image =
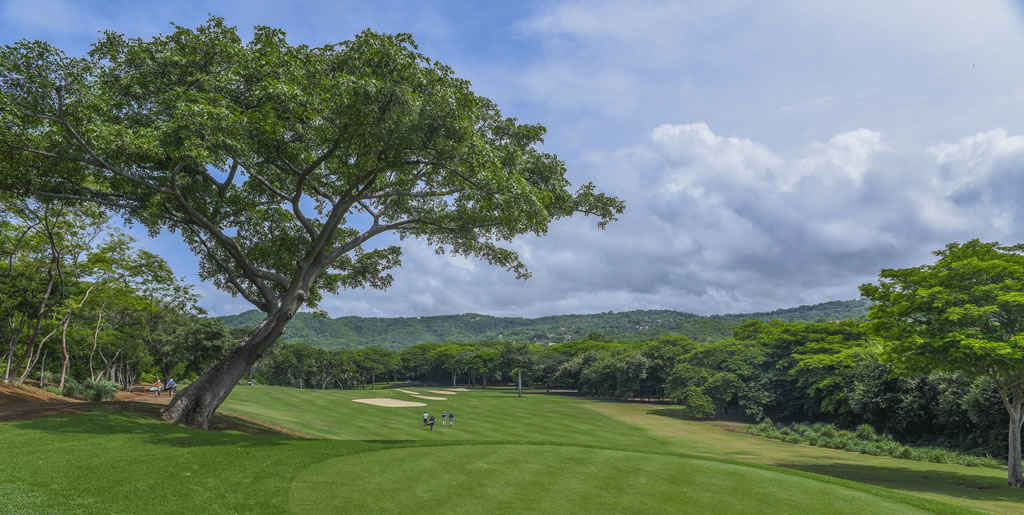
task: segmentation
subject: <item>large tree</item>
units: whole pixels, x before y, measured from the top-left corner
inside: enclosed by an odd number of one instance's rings
[[[878,303],[871,308],[870,316],[872,330],[886,340],[882,357],[893,364],[898,372],[927,373],[934,371],[956,371],[974,377],[988,377],[995,385],[1009,416],[1008,447],[1008,479],[1010,487],[1024,487],[1021,459],[1022,400],[1024,396],[1024,245],[1005,246],[973,240],[965,243],[953,243],[934,253],[938,258],[934,264],[902,269],[886,269],[881,271],[878,284],[861,285],[861,295]]]
[[[248,43],[217,17],[193,30],[176,26],[172,33],[143,41],[107,31],[84,58],[71,57],[41,41],[21,41],[0,51],[0,188],[22,195],[43,196],[100,204],[155,233],[165,229],[178,233],[200,260],[200,277],[265,311],[267,317],[223,359],[181,393],[164,411],[165,418],[203,427],[240,377],[271,347],[300,307],[315,307],[325,294],[356,287],[386,288],[393,280],[387,271],[401,264],[397,239],[422,238],[439,252],[473,256],[526,277],[529,273],[517,254],[501,244],[523,234],[544,235],[551,221],[578,213],[597,216],[602,227],[624,210],[622,201],[597,192],[589,183],[572,192],[562,160],[538,150],[545,128],[502,116],[494,102],[476,95],[451,69],[419,53],[411,36],[363,32],[350,41],[318,47],[289,44],[281,30],[259,25]],[[372,247],[366,245],[371,238],[388,233],[395,235]]]

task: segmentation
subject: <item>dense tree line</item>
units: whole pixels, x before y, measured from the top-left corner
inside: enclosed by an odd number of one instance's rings
[[[420,343],[454,341],[472,343],[499,341],[526,343],[555,343],[584,339],[593,334],[601,334],[620,343],[637,343],[668,336],[685,336],[694,341],[711,341],[729,337],[737,326],[747,320],[805,321],[863,319],[870,304],[864,300],[826,302],[815,305],[757,313],[705,316],[669,310],[649,310],[549,316],[537,318],[499,317],[473,313],[454,315],[385,318],[345,316],[332,319],[306,312],[297,314],[284,332],[283,340],[293,343],[301,342],[328,349],[360,348],[368,345],[399,350]],[[253,328],[262,321],[263,315],[256,309],[220,318],[231,328]]]
[[[133,240],[110,225],[106,216],[96,210],[57,201],[40,202],[0,197],[0,317],[4,321],[0,328],[0,380],[21,383],[32,380],[49,382],[62,391],[68,383],[107,380],[128,389],[144,374],[167,380],[173,373],[182,378],[196,375],[224,355],[231,341],[229,330],[218,320],[206,318],[191,287],[174,277],[166,262],[155,254],[133,247]]]
[[[953,448],[995,456],[1005,456],[1004,434],[1008,420],[992,381],[951,373],[910,376],[895,376],[892,366],[879,360],[880,348],[861,321],[817,323],[747,321],[729,338],[711,342],[694,342],[684,337],[668,337],[634,344],[581,340],[547,346],[513,344],[509,342],[421,344],[402,350],[374,348],[329,351],[304,344],[282,345],[260,360],[253,371],[258,382],[306,388],[371,388],[378,382],[411,381],[437,385],[468,385],[480,388],[497,384],[515,384],[521,371],[523,383],[537,388],[568,390],[599,398],[674,402],[694,417],[737,416],[788,422],[827,422],[851,427],[865,423],[904,442]]]

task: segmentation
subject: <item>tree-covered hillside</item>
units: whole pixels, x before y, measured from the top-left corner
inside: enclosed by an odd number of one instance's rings
[[[331,349],[379,346],[384,348],[399,349],[422,343],[437,342],[463,342],[508,341],[540,343],[555,343],[587,337],[598,338],[602,336],[621,342],[637,342],[668,335],[683,335],[697,341],[710,341],[730,336],[734,328],[746,320],[818,321],[861,319],[867,313],[869,302],[864,300],[836,301],[769,312],[704,316],[668,310],[645,310],[578,315],[561,315],[536,318],[496,317],[472,313],[425,317],[369,318],[350,316],[333,319],[316,317],[311,313],[299,313],[287,328],[283,338],[290,342],[304,342],[317,347]],[[264,319],[263,314],[254,309],[240,314],[220,318],[229,328],[252,328]]]

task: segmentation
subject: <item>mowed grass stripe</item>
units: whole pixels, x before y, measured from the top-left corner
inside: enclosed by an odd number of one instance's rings
[[[392,389],[364,390],[330,390],[318,391],[271,387],[238,387],[221,407],[223,411],[271,421],[299,432],[323,438],[350,440],[431,440],[452,441],[483,440],[561,442],[650,449],[662,448],[667,442],[635,424],[622,423],[579,404],[584,401],[571,397],[530,393],[519,399],[512,389],[491,388],[459,393],[443,401],[422,400],[427,407],[391,408],[351,402],[357,398],[389,398],[409,400],[416,397]],[[456,415],[454,427],[442,426],[441,413],[452,409]],[[422,415],[425,410],[437,418],[433,432],[423,426]],[[427,388],[403,388],[422,392]]]
[[[776,466],[814,474],[818,477],[833,477],[910,493],[991,513],[1024,514],[1024,490],[1006,488],[1006,470],[904,460],[787,443],[724,430],[707,423],[676,418],[672,409],[649,405],[625,403],[594,402],[581,405],[627,424],[642,427],[668,442],[666,449],[688,454]]]
[[[564,446],[506,445],[457,445],[384,450],[326,460],[311,467],[297,477],[290,492],[293,512],[442,513],[552,513],[585,512],[610,513],[653,513],[671,510],[705,513],[792,513],[928,513],[932,510],[952,513],[960,511],[940,503],[925,503],[906,495],[896,500],[807,478],[749,466],[666,455]],[[382,473],[353,475],[351,471],[382,471]],[[336,488],[338,477],[345,477],[345,488]]]

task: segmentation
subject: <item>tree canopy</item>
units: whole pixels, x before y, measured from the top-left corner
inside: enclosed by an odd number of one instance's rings
[[[21,41],[0,50],[0,190],[96,204],[156,231],[177,231],[200,260],[200,277],[267,312],[267,319],[213,371],[225,380],[202,379],[167,409],[170,418],[203,426],[237,380],[275,341],[301,306],[315,307],[325,294],[353,287],[385,288],[393,281],[388,271],[400,265],[400,247],[394,244],[372,247],[366,242],[383,233],[423,239],[440,253],[474,256],[526,278],[530,274],[516,252],[503,244],[522,234],[545,235],[551,221],[578,213],[596,216],[602,228],[624,210],[624,204],[587,183],[572,192],[562,160],[538,149],[545,127],[505,117],[491,100],[477,95],[448,67],[420,53],[409,34],[386,35],[367,30],[348,41],[316,47],[289,44],[281,30],[259,25],[247,43],[222,19],[213,17],[194,30],[175,25],[172,33],[144,40],[106,31],[85,57],[71,57],[42,41]]]
[[[870,312],[872,330],[886,340],[882,358],[892,363],[898,371],[913,373],[940,371],[962,372],[972,377],[986,377],[995,384],[1010,417],[1009,438],[1009,482],[1011,486],[1024,487],[1021,465],[1021,427],[1024,422],[1021,407],[1024,396],[1024,245],[1003,246],[972,239],[965,243],[953,243],[934,253],[939,259],[933,264],[901,269],[886,269],[881,271],[878,284],[864,284],[860,289],[864,296],[877,302]]]

